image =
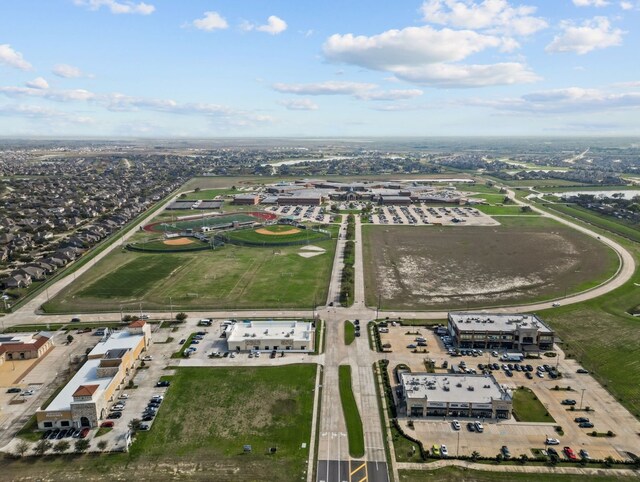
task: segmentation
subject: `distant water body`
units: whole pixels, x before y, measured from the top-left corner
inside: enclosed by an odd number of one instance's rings
[[[600,198],[608,197],[612,197],[613,194],[622,194],[622,198],[629,200],[636,196],[640,196],[640,190],[628,190],[624,191],[608,190],[601,191],[576,191],[557,193],[553,194],[560,197],[568,197],[582,195],[593,195]]]

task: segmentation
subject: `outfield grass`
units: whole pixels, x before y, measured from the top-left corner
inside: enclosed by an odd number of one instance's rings
[[[519,388],[513,392],[513,414],[515,419],[521,422],[531,422],[554,423],[556,422],[549,414],[544,406],[537,397],[534,392],[527,388]]]
[[[353,343],[355,339],[355,326],[351,321],[347,320],[345,320],[344,325],[344,339],[345,345],[349,345]]]
[[[258,233],[255,229],[244,229],[240,230],[231,231],[225,234],[232,240],[237,240],[251,243],[267,245],[276,245],[289,242],[307,241],[309,243],[314,243],[327,237],[327,235],[310,229],[301,229],[297,233],[277,235],[271,235]],[[287,230],[293,230],[298,228],[291,226],[286,226]]]
[[[167,251],[173,252],[178,251],[189,251],[198,248],[208,247],[210,245],[194,238],[187,238],[192,241],[191,243],[179,245],[166,244],[164,239],[158,239],[142,242],[134,243],[134,246],[147,250],[152,251],[164,252]]]
[[[359,412],[353,392],[351,380],[351,366],[347,365],[339,365],[339,388],[343,411],[348,434],[349,452],[352,457],[358,458],[363,456],[365,451],[363,427]]]
[[[540,480],[546,482],[580,482],[584,481],[603,482],[618,482],[631,479],[627,476],[603,475],[593,476],[581,474],[536,474],[524,472],[498,472],[474,470],[456,467],[446,467],[441,469],[429,470],[399,470],[399,478],[401,482],[420,482],[427,481],[450,482],[528,482],[534,480]]]
[[[175,310],[184,310],[226,308],[230,309],[257,308],[306,308],[326,298],[335,248],[335,239],[313,243],[327,252],[310,258],[301,258],[299,246],[273,248],[228,246],[219,249],[182,253],[142,253],[116,249],[44,305],[45,311],[51,313],[65,313],[107,311],[117,311],[121,305],[128,309],[141,309],[168,311],[170,298]]]

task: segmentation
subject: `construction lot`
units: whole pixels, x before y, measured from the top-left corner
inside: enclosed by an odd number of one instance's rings
[[[441,309],[454,310],[532,302],[557,298],[598,285],[616,272],[619,262],[616,253],[595,239],[549,219],[538,216],[504,216],[500,226],[468,227],[363,226],[363,241],[366,301],[369,306],[379,306],[386,310],[430,310]]]
[[[525,372],[513,371],[513,376],[509,378],[503,369],[492,370],[492,374],[502,386],[513,390],[523,387],[530,389],[555,422],[530,422],[518,421],[515,417],[497,422],[483,419],[484,433],[467,431],[466,423],[473,419],[459,419],[462,426],[460,431],[454,430],[451,423],[453,418],[438,418],[412,419],[414,428],[408,427],[408,419],[399,414],[400,423],[406,433],[422,441],[425,448],[445,444],[451,456],[464,455],[470,456],[476,450],[481,456],[496,457],[503,445],[507,445],[513,458],[523,454],[534,457],[533,449],[545,449],[545,441],[547,437],[559,439],[560,445],[554,447],[561,453],[563,446],[569,446],[577,453],[582,449],[587,450],[592,459],[604,459],[610,456],[617,460],[629,460],[628,451],[637,454],[640,441],[640,423],[625,409],[589,374],[576,373],[580,366],[575,360],[565,359],[562,351],[557,347],[557,356],[537,359],[526,359],[521,363],[532,365],[537,373],[537,366],[547,364],[557,368],[562,376],[554,380],[546,372],[544,378],[534,375],[532,379],[525,378]],[[451,356],[438,336],[430,328],[410,326],[388,326],[389,333],[381,333],[382,344],[390,343],[392,352],[384,355],[389,361],[389,375],[393,385],[397,385],[392,369],[403,362],[414,372],[426,372],[425,360],[434,360],[437,372],[446,373],[447,369],[441,368],[445,361],[450,367],[464,361],[467,368],[481,374],[478,364],[506,363],[486,350],[479,356]],[[415,344],[416,337],[424,337],[427,341],[426,353],[414,353],[406,345]],[[586,417],[594,424],[594,428],[580,428],[574,419],[578,417]],[[560,402],[566,399],[576,400],[575,411]],[[603,435],[610,431],[614,433],[613,437],[588,435],[594,430]],[[556,431],[556,426],[562,427],[563,435]],[[554,390],[557,385],[561,390]],[[527,417],[526,413],[519,418]]]

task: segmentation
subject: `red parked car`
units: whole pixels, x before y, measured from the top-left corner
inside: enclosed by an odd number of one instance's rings
[[[110,428],[110,427],[114,427],[114,422],[112,421],[104,421],[101,425],[101,427]]]
[[[90,429],[85,427],[86,428],[83,428],[79,436],[79,438],[83,438],[82,439],[86,438],[90,431]]]
[[[570,460],[578,460],[578,458],[575,452],[569,447],[564,447],[563,451],[566,457]]]

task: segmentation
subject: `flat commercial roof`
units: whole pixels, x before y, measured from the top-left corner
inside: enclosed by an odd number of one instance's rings
[[[135,348],[138,344],[143,335],[135,334],[131,334],[125,330],[112,332],[106,341],[102,341],[97,344],[89,354],[89,357],[94,358],[98,356],[103,357],[108,351],[116,349],[122,349],[126,350]]]
[[[536,315],[530,314],[513,314],[491,313],[477,313],[451,312],[448,317],[454,325],[460,330],[467,331],[500,331],[504,332],[513,331],[519,327],[526,328],[537,328],[538,331],[544,333],[553,333],[551,329],[547,326]]]
[[[489,403],[493,400],[511,400],[511,395],[499,385],[493,376],[485,375],[413,373],[402,373],[401,380],[406,393],[407,399],[426,399],[433,402],[452,402],[477,404],[482,403]]]
[[[286,338],[303,341],[310,340],[312,328],[312,323],[308,322],[284,320],[257,320],[247,322],[247,321],[235,323],[229,327],[229,332],[227,335],[227,340],[233,342],[237,342],[249,339],[260,340],[280,340]]]
[[[71,380],[67,383],[50,404],[46,407],[45,411],[58,411],[69,410],[73,399],[73,395],[81,385],[98,385],[98,389],[93,393],[99,393],[107,388],[113,377],[103,378],[97,378],[97,369],[100,363],[100,359],[90,359],[81,367]]]

